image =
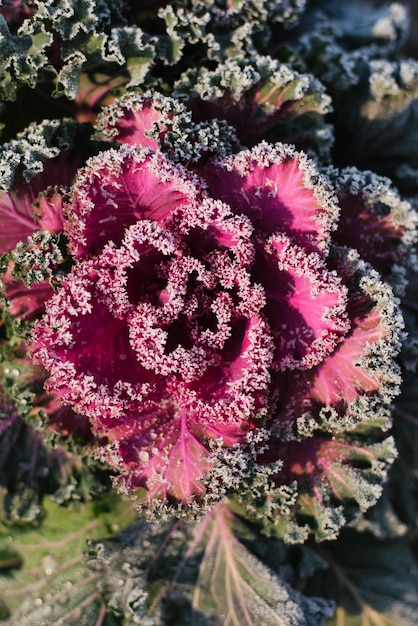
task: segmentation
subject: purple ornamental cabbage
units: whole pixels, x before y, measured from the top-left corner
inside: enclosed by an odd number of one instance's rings
[[[64,231],[75,264],[48,302],[31,338],[32,359],[50,372],[47,388],[78,414],[86,415],[99,442],[95,454],[119,473],[118,484],[130,494],[142,488],[151,507],[159,502],[198,507],[225,494],[219,465],[238,465],[248,452],[254,467],[266,471],[274,488],[298,485],[302,494],[310,492],[321,504],[321,485],[341,501],[346,495],[340,480],[341,465],[354,473],[357,462],[373,464],[379,452],[343,435],[375,420],[378,428],[388,424],[389,404],[398,391],[399,376],[393,360],[399,350],[402,323],[392,291],[354,250],[343,246],[352,205],[356,206],[355,216],[367,215],[367,236],[375,242],[381,232],[396,250],[390,259],[390,245],[379,269],[384,272],[415,227],[412,221],[401,226],[366,204],[360,188],[335,184],[342,206],[328,181],[305,155],[288,145],[262,143],[247,151],[216,157],[202,149],[203,158],[189,162],[194,171],[168,158],[160,149],[176,122],[176,113],[168,115],[148,98],[138,98],[135,106],[111,108],[102,115],[98,128],[123,145],[93,157],[79,170],[64,209]],[[370,506],[373,498],[363,498],[360,508]]]

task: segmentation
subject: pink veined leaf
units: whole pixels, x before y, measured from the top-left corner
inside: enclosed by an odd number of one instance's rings
[[[287,482],[294,478],[308,477],[313,484],[324,471],[327,476],[327,479],[332,478],[335,470],[331,470],[332,464],[349,462],[351,460],[362,460],[362,463],[371,464],[373,457],[373,453],[366,448],[344,442],[325,439],[318,437],[313,437],[300,442],[295,441],[282,444],[282,452],[284,460],[283,475],[285,481]]]
[[[123,145],[120,151],[110,150],[90,159],[86,167],[79,171],[69,202],[65,210],[67,215],[65,230],[70,242],[70,250],[75,257],[80,258],[99,252],[109,240],[120,245],[127,228],[139,220],[165,221],[178,207],[195,203],[199,195],[196,185],[197,179],[181,167],[170,164],[163,155],[150,150]]]
[[[270,145],[262,142],[250,151],[243,151],[238,154],[219,159],[205,168],[203,174],[208,183],[211,193],[216,197],[229,204],[235,213],[242,213],[250,218],[258,234],[267,238],[277,233],[286,233],[308,250],[322,252],[328,248],[330,234],[339,211],[335,203],[336,199],[330,191],[327,182],[318,175],[312,163],[302,154],[297,152],[290,146],[283,144]]]
[[[33,218],[32,203],[34,199],[33,195],[25,189],[21,191],[18,189],[14,192],[6,192],[0,191],[0,217],[1,221],[0,248],[0,253],[10,252],[16,245],[19,241],[23,241],[35,231],[36,227]]]
[[[150,96],[148,97],[139,97],[134,94],[128,94],[118,100],[116,105],[109,107],[102,112],[97,121],[97,128],[100,136],[111,139],[119,143],[153,148],[155,151],[159,148],[158,143],[154,138],[150,136],[150,132],[160,121],[166,117],[158,108],[158,98]]]
[[[346,312],[347,297],[346,289],[341,283],[340,278],[328,270],[322,258],[315,253],[309,253],[291,242],[286,236],[278,235],[270,238],[264,250],[260,249],[254,265],[255,279],[267,283],[265,312],[275,341],[275,367],[281,370],[288,368],[309,368],[323,361],[343,339],[349,329],[349,322]]]
[[[388,469],[396,457],[396,450],[392,436],[377,443],[371,443],[369,438],[353,433],[344,433],[344,439],[337,436],[316,434],[290,439],[281,436],[272,431],[269,447],[258,459],[258,464],[271,466],[280,459],[281,465],[278,471],[270,474],[265,496],[258,495],[261,499],[260,513],[252,518],[268,528],[283,529],[290,522],[288,541],[299,542],[313,532],[318,539],[336,540],[341,526],[356,518],[360,511],[365,511],[376,503],[382,492],[382,485],[387,476]],[[251,503],[254,495],[250,491],[243,503]],[[271,501],[276,502],[277,508],[272,509]],[[236,499],[241,500],[239,492]]]
[[[167,467],[164,472],[164,476],[167,486],[167,492],[181,502],[187,503],[193,496],[198,496],[204,493],[204,487],[203,480],[210,467],[209,453],[199,440],[191,433],[188,427],[184,411],[182,411],[177,420],[179,424],[177,427],[178,434],[175,442],[173,442],[169,454]]]
[[[15,319],[19,319],[23,321],[33,319],[42,314],[44,310],[45,302],[52,296],[53,292],[51,285],[46,281],[40,283],[36,283],[27,288],[21,280],[12,277],[10,269],[1,277],[4,295],[8,302],[8,310]]]
[[[326,359],[312,369],[293,373],[285,372],[277,377],[276,387],[282,390],[277,403],[276,424],[288,424],[293,431],[299,418],[303,416],[312,421],[310,428],[335,433],[351,430],[363,421],[378,418],[384,421],[388,419],[387,407],[399,390],[399,373],[393,357],[398,348],[402,324],[399,312],[392,299],[392,295],[389,288],[380,283],[377,275],[373,275],[369,285],[362,291],[352,285],[349,294],[348,306],[351,328],[344,339]]]
[[[393,441],[390,437],[383,443],[369,444],[360,440],[342,441],[312,437],[303,441],[277,442],[276,454],[283,460],[283,468],[276,478],[277,484],[288,484],[295,480],[301,488],[298,505],[300,512],[315,515],[318,507],[329,507],[329,493],[340,502],[355,501],[362,512],[366,510],[379,498],[382,489],[380,482],[385,475],[396,454]],[[377,476],[380,480],[376,481]]]
[[[153,500],[161,500],[174,499],[179,502],[185,504],[204,495],[206,488],[204,479],[211,466],[211,458],[208,450],[195,435],[189,425],[190,420],[186,410],[172,406],[168,400],[165,410],[155,407],[149,411],[148,415],[139,413],[129,422],[113,429],[111,423],[109,432],[111,443],[99,452],[101,459],[107,461],[122,473],[119,482],[131,488],[145,487],[147,500],[151,505]],[[119,464],[115,462],[119,456]]]
[[[336,351],[321,364],[315,372],[310,390],[310,397],[326,405],[333,405],[343,401],[347,405],[356,400],[360,395],[378,390],[382,382],[379,377],[380,372],[367,371],[365,367],[361,365],[361,361],[365,358],[368,346],[380,341],[384,341],[388,331],[381,323],[378,311],[372,310],[366,318],[353,320],[353,329]]]
[[[2,228],[0,234],[0,253],[11,252],[18,242],[24,241],[38,229],[48,230],[52,233],[56,233],[62,230],[63,219],[62,210],[62,192],[59,187],[69,184],[77,168],[76,159],[70,159],[68,152],[64,151],[57,157],[44,163],[44,171],[36,176],[28,183],[24,183],[19,177],[10,192],[0,191],[0,221]]]
[[[336,248],[332,254],[332,262],[336,265],[338,273],[349,287],[349,294],[347,311],[351,322],[351,330],[336,351],[313,372],[309,384],[311,399],[327,406],[335,406],[340,403],[350,414],[350,405],[362,396],[386,398],[385,403],[389,403],[398,392],[399,375],[393,360],[395,354],[398,349],[403,325],[402,319],[390,288],[380,281],[379,275],[360,259],[356,253]]]

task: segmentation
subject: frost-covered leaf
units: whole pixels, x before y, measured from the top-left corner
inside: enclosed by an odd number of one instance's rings
[[[7,99],[15,96],[16,86],[27,82],[33,88],[41,77],[40,70],[44,72],[44,79],[55,84],[54,96],[63,95],[75,100],[81,88],[82,76],[88,72],[107,71],[114,75],[116,65],[122,72],[129,73],[133,85],[142,81],[152,63],[154,56],[153,38],[142,32],[140,28],[126,25],[126,21],[122,16],[119,4],[110,0],[84,0],[74,3],[64,1],[56,4],[53,0],[35,1],[35,9],[32,16],[23,23],[18,32],[20,37],[8,35],[6,22],[1,17],[4,31],[3,41],[8,44],[2,59],[4,66],[3,90]],[[43,53],[46,46],[50,47]]]
[[[340,172],[327,170],[336,190],[341,211],[337,229],[333,238],[336,243],[356,249],[363,260],[372,264],[394,288],[400,294],[405,288],[408,265],[412,263],[412,259],[408,260],[408,250],[417,238],[417,215],[411,204],[402,200],[388,179],[376,175],[371,172],[361,172],[355,168],[347,168]]]
[[[0,146],[0,190],[9,191],[12,187],[16,174],[20,172],[24,180],[19,183],[27,183],[35,176],[43,171],[45,162],[54,159],[63,151],[73,147],[77,143],[83,141],[87,144],[83,150],[88,148],[89,130],[84,126],[79,124],[72,120],[46,120],[39,124],[32,124],[14,139]],[[36,189],[38,193],[49,185],[55,185],[64,173],[55,171],[52,163],[52,179],[43,181],[46,187]],[[32,195],[30,188],[22,187],[16,191],[17,196],[29,195],[30,203],[37,198]],[[12,213],[14,208],[13,197],[5,208],[6,215]],[[26,201],[23,213],[29,212]],[[73,160],[79,165],[80,155]],[[14,207],[18,212],[23,212],[18,207]],[[69,168],[65,168],[67,175]],[[69,182],[68,178],[64,184]]]
[[[370,445],[361,437],[346,436],[342,442],[317,436],[297,441],[273,441],[271,447],[262,457],[265,467],[259,464],[257,474],[230,497],[242,516],[262,526],[265,532],[283,537],[287,543],[299,543],[305,541],[311,533],[319,541],[335,539],[343,526],[376,503],[382,492],[382,483],[387,477],[387,472],[396,455],[393,439],[388,438],[381,443]],[[278,458],[282,459],[281,469],[277,472],[269,463]]]
[[[170,4],[159,11],[159,17],[165,20],[166,26],[167,38],[161,42],[158,51],[159,57],[169,64],[172,65],[180,61],[186,42],[193,44],[206,40],[206,25],[210,18],[209,13],[198,14],[193,11],[187,12],[183,7]]]
[[[52,35],[47,32],[42,24],[32,24],[17,36],[11,34],[5,18],[0,15],[0,96],[4,99],[15,99],[17,88],[23,84],[29,84],[32,88],[36,84],[40,70],[47,64],[47,57],[44,50],[52,43]]]
[[[328,248],[331,232],[338,215],[336,200],[327,180],[319,176],[312,162],[306,158],[306,154],[296,152],[293,147],[286,144],[271,145],[266,142],[262,142],[251,150],[242,151],[237,155],[229,155],[208,164],[204,171],[211,192],[214,196],[231,205],[235,212],[247,215],[252,221],[260,234],[267,238],[286,234],[309,250],[324,252]]]
[[[224,122],[215,120],[198,124],[193,122],[191,113],[178,99],[166,97],[156,91],[141,94],[130,92],[117,99],[99,114],[96,124],[96,136],[100,139],[161,150],[171,159],[186,165],[215,155],[228,153],[238,148],[239,144],[233,129]]]
[[[308,599],[292,589],[263,564],[258,561],[239,540],[233,531],[234,515],[225,507],[218,506],[208,517],[209,522],[203,536],[205,547],[197,581],[193,596],[193,607],[211,618],[213,624],[219,625],[227,623],[236,626],[251,626],[255,623],[261,623],[265,626],[314,626],[322,624],[325,617],[331,617],[330,607],[317,599]]]
[[[335,155],[339,165],[355,165],[361,169],[369,169],[381,175],[390,177],[399,188],[407,193],[416,193],[417,187],[416,183],[418,167],[416,119],[418,114],[418,62],[412,59],[393,62],[386,60],[370,61],[366,72],[358,70],[359,84],[356,89],[341,96],[335,119],[335,134],[336,138]]]
[[[359,533],[347,528],[341,534],[337,541],[317,547],[320,555],[328,562],[329,568],[318,573],[308,586],[308,591],[336,601],[337,605],[335,617],[326,624],[331,626],[410,626],[415,623],[418,607],[416,592],[418,581],[418,565],[407,539],[379,540],[369,533]]]
[[[279,374],[275,386],[277,393],[276,412],[269,427],[276,435],[258,461],[266,470],[235,497],[243,503],[242,514],[261,521],[289,541],[300,541],[311,531],[319,538],[335,538],[340,527],[374,504],[382,493],[382,483],[386,480],[389,467],[397,454],[393,440],[384,434],[391,424],[389,403],[399,392],[400,379],[399,370],[393,358],[400,347],[402,320],[387,286],[380,282],[379,277],[357,259],[355,253],[346,251],[339,258],[339,270],[349,288],[349,311],[352,328],[344,340],[322,364],[304,371]],[[268,471],[268,463],[281,459],[282,465],[279,472]],[[379,442],[371,443],[370,436],[376,437],[376,427],[380,431]]]
[[[99,575],[92,575],[85,565],[84,554],[87,539],[97,538],[108,535],[110,529],[115,531],[133,519],[130,504],[116,496],[109,496],[104,499],[85,506],[75,504],[68,507],[60,507],[48,499],[44,502],[45,516],[39,528],[27,529],[11,528],[0,524],[0,541],[2,546],[7,546],[21,556],[23,565],[6,576],[7,571],[0,568],[1,590],[2,598],[10,612],[10,619],[3,622],[6,626],[52,626],[77,624],[84,626],[100,623],[113,624],[104,620],[106,612],[98,589]]]
[[[140,522],[109,542],[91,542],[89,567],[95,572],[100,572],[104,577],[103,592],[109,609],[119,616],[123,616],[128,623],[155,626],[183,625],[220,626],[227,623],[236,626],[259,624],[266,626],[322,626],[326,617],[332,616],[332,605],[317,598],[305,597],[291,585],[297,579],[301,580],[322,564],[318,558],[309,559],[308,553],[290,555],[286,547],[277,540],[261,539],[254,530],[248,527],[224,505],[220,505],[198,522],[175,522],[146,525]]]
[[[390,414],[387,403],[399,394],[400,371],[393,359],[400,347],[400,342],[403,338],[403,322],[399,308],[393,298],[391,289],[381,281],[379,275],[359,259],[357,254],[352,250],[337,249],[332,252],[333,261],[349,290],[349,313],[351,328],[345,339],[321,365],[295,377],[290,392],[283,394],[278,415],[282,423],[295,418],[302,432],[308,434],[310,422],[311,433],[317,428],[336,432],[351,431],[364,422],[366,430],[374,421],[387,428]],[[315,414],[314,421],[309,421]]]
[[[289,65],[281,64],[269,57],[257,56],[250,60],[241,58],[228,60],[212,71],[205,68],[192,68],[185,73],[175,85],[174,94],[186,100],[193,113],[194,119],[199,122],[214,119],[224,119],[235,129],[239,140],[245,145],[251,146],[263,139],[271,141],[284,141],[306,150],[318,150],[324,157],[331,140],[330,129],[324,124],[324,116],[330,109],[330,99],[325,93],[323,87],[312,75],[296,73]]]
[[[127,228],[139,219],[150,219],[163,222],[178,205],[189,205],[196,201],[197,193],[193,177],[183,170],[176,170],[160,153],[132,148],[127,146],[118,151],[110,150],[89,161],[86,168],[79,171],[76,185],[73,188],[66,210],[67,215],[66,232],[69,239],[71,253],[77,257],[82,257],[97,252],[111,239],[116,243],[120,243]]]
[[[406,39],[409,21],[406,7],[398,3],[382,3],[381,7],[376,7],[370,2],[355,0],[349,3],[326,0],[319,5],[308,5],[305,25],[307,31],[298,39],[297,52],[304,60],[309,70],[329,87],[331,93],[341,94],[359,83],[366,64],[373,59],[391,56]],[[354,89],[353,96],[357,95]]]

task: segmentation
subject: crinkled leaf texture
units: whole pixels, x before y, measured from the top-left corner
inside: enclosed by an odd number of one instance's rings
[[[175,624],[209,626],[254,626],[323,626],[325,618],[332,616],[332,604],[317,598],[306,598],[283,577],[264,563],[245,545],[245,541],[257,541],[257,535],[224,505],[217,505],[203,520],[194,523],[177,521],[173,524],[146,525],[141,522],[106,543],[91,543],[89,564],[93,571],[103,573],[103,583],[109,609],[129,623],[150,626],[166,626]]]
[[[232,452],[229,467],[242,465],[242,479],[248,479],[254,468],[248,438],[266,431],[270,451],[263,459],[263,443],[255,454],[260,465],[277,464],[271,488],[299,485],[298,513],[310,518],[311,528],[323,538],[332,538],[345,519],[340,506],[355,503],[363,511],[380,495],[380,483],[393,456],[390,445],[370,448],[368,439],[346,440],[346,433],[360,426],[370,434],[389,426],[390,403],[398,391],[399,373],[393,360],[400,348],[402,321],[392,292],[354,250],[330,246],[339,210],[327,179],[319,174],[312,161],[289,145],[262,143],[252,149],[204,161],[191,172],[152,148],[126,144],[93,157],[78,173],[66,205],[64,229],[75,264],[49,302],[30,339],[33,358],[50,372],[48,388],[78,413],[88,416],[98,439],[97,456],[119,473],[118,485],[129,492],[144,488],[150,509],[174,504],[201,510],[238,485],[225,481],[228,464],[218,453],[218,440]],[[137,142],[148,138],[147,129],[162,120],[146,99],[128,121],[114,108],[102,120],[104,127],[121,135],[132,122]],[[328,515],[317,526],[315,520],[324,509]]]
[[[417,590],[418,582],[418,566],[407,540],[403,538],[383,541],[375,538],[371,533],[358,533],[351,529],[344,529],[337,541],[329,544],[322,544],[319,553],[329,563],[329,569],[317,572],[308,587],[309,592],[337,600],[336,616],[329,622],[329,626],[411,626],[416,623],[418,608]]]
[[[44,164],[58,156],[63,150],[73,147],[77,142],[78,154],[82,154],[84,147],[88,142],[89,130],[72,120],[45,120],[38,124],[33,123],[14,139],[2,145],[0,149],[0,191],[10,191],[14,182],[19,182],[21,187],[35,176],[44,171]],[[55,172],[49,181],[47,178],[52,172],[47,173],[44,180],[45,186],[55,184],[60,175]],[[23,180],[16,181],[17,172],[22,175]],[[33,185],[40,192],[39,180]],[[25,195],[23,191],[17,190],[17,195]],[[78,150],[81,145],[83,150]],[[26,195],[31,196],[30,191]]]
[[[380,60],[369,60],[366,73],[361,65],[356,71],[356,80],[360,83],[355,90],[345,90],[339,101],[338,114],[335,121],[335,162],[340,166],[354,165],[363,170],[369,169],[380,175],[388,176],[402,192],[409,195],[417,193],[418,156],[417,151],[417,127],[416,122],[418,107],[418,61],[412,59],[397,61]]]
[[[258,55],[251,59],[230,59],[213,70],[205,68],[192,68],[183,74],[175,85],[174,94],[186,100],[197,122],[214,118],[224,119],[235,128],[239,140],[245,145],[254,145],[263,138],[273,142],[278,140],[293,144],[308,151],[313,148],[325,157],[332,139],[331,129],[324,123],[324,116],[330,109],[331,102],[322,85],[312,75],[296,73],[289,65],[279,63],[270,57]]]
[[[52,34],[47,32],[43,24],[31,24],[28,20],[28,27],[25,32],[19,32],[19,36],[12,35],[4,17],[0,14],[0,94],[3,99],[15,100],[17,87],[25,83],[33,87],[37,84],[38,72],[48,63],[45,50],[52,42]]]

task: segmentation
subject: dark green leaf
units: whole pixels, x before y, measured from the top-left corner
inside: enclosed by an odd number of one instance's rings
[[[416,623],[418,608],[417,590],[418,584],[418,566],[410,549],[407,538],[382,541],[367,533],[359,533],[350,529],[344,529],[337,541],[317,546],[318,553],[329,563],[329,569],[316,574],[308,589],[310,593],[318,594],[337,602],[337,610],[334,618],[326,626],[411,626]]]
[[[290,585],[301,580],[319,566],[319,559],[304,552],[302,557],[292,550],[292,558],[295,563],[299,560],[299,566],[294,568],[291,562],[289,549],[279,540],[260,537],[224,505],[218,505],[199,522],[191,523],[180,521],[147,525],[141,521],[110,541],[90,544],[90,564],[92,570],[103,574],[103,593],[109,609],[129,623],[145,626],[225,626],[255,626],[321,626],[332,613],[331,604],[319,598],[307,598]]]

